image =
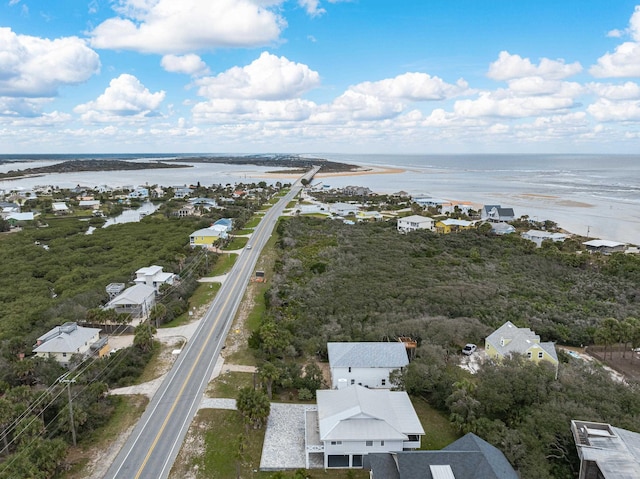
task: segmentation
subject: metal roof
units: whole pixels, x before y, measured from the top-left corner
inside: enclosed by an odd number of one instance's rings
[[[151,297],[155,297],[155,288],[141,283],[126,289],[107,304],[108,306],[121,305],[142,304]]]
[[[55,327],[40,338],[47,338],[44,342],[33,350],[34,353],[74,353],[92,338],[102,330],[95,328],[87,328],[78,326],[74,323],[64,323],[66,325]],[[75,327],[64,327],[71,324],[75,325]]]
[[[371,390],[358,385],[339,390],[320,390],[316,392],[317,398],[320,439],[324,441],[331,440],[406,440],[409,434],[424,435],[424,430],[406,392],[402,391],[376,390]]]
[[[405,345],[400,342],[329,342],[327,345],[330,368],[341,367],[374,368],[400,368],[408,365],[408,358]]]

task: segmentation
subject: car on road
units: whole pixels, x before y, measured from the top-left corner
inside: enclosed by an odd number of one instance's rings
[[[251,245],[246,245],[246,249],[249,250],[252,248]]]
[[[470,344],[466,344],[462,350],[462,354],[469,356],[475,352],[477,348],[478,347],[474,344],[468,343]]]

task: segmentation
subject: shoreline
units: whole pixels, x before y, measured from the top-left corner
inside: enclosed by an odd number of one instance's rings
[[[376,175],[391,174],[398,174],[405,173],[407,170],[403,168],[394,167],[362,166],[355,170],[340,172],[330,172],[324,173],[320,172],[313,177],[316,178],[348,177],[352,176]],[[296,179],[300,177],[301,173],[274,173],[263,173],[249,174],[246,176],[252,178],[275,179]]]

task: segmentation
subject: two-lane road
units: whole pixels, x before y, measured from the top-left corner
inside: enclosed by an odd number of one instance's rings
[[[310,180],[319,168],[315,168],[294,183],[290,191],[268,210],[254,232],[249,242],[251,248],[244,251],[239,257],[191,339],[185,347],[152,400],[129,438],[104,477],[108,479],[160,479],[167,478],[191,422],[197,410],[221,349],[234,318],[261,251],[271,234],[279,217],[286,206],[300,192],[302,179]]]

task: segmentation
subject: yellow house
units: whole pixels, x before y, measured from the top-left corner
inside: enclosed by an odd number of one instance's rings
[[[557,371],[558,360],[554,342],[540,342],[540,337],[528,328],[518,328],[508,320],[507,322],[495,331],[485,339],[485,350],[487,355],[491,358],[499,360],[510,354],[520,354],[532,361],[536,362],[545,361],[549,362],[555,366]]]
[[[194,232],[190,235],[190,246],[193,247],[199,246],[206,247],[211,247],[215,241],[216,241],[221,237],[227,237],[226,229],[213,225],[209,227],[198,230]]]
[[[463,230],[470,229],[474,226],[474,222],[470,221],[454,219],[450,218],[436,222],[435,226],[436,232],[446,234]]]

